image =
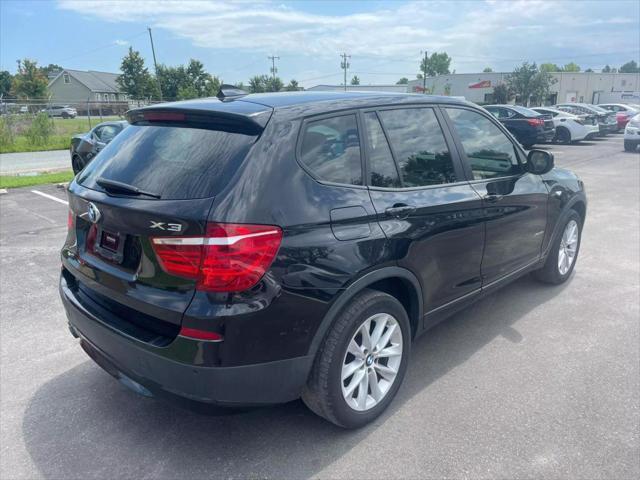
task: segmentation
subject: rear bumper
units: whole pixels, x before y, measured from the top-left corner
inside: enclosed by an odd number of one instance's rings
[[[287,402],[299,397],[312,363],[312,357],[300,357],[259,364],[225,367],[212,367],[185,363],[169,357],[167,353],[175,349],[170,347],[154,347],[127,336],[104,323],[84,307],[67,284],[65,279],[61,276],[59,290],[67,315],[71,332],[80,338],[83,348],[96,363],[113,376],[130,385],[132,380],[155,395],[194,402],[230,406],[262,405]],[[180,349],[200,349],[202,342],[179,337]]]

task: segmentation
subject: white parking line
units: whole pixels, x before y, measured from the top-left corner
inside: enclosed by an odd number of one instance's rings
[[[61,203],[68,206],[68,202],[66,201],[56,197],[37,190],[31,190],[32,193],[36,194],[54,201]]]

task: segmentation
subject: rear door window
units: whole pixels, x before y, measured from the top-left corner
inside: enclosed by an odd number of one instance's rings
[[[355,114],[350,114],[312,121],[307,123],[304,128],[300,149],[300,161],[317,180],[335,183],[357,185],[362,185],[361,152],[357,122]]]
[[[205,198],[213,196],[217,193],[228,183],[257,137],[250,135],[213,130],[172,126],[145,126],[131,125],[126,128],[109,143],[83,171],[78,180],[81,185],[96,190],[103,190],[95,181],[102,178],[127,184],[158,195],[163,199],[182,199]]]
[[[364,114],[368,145],[368,158],[370,174],[370,184],[377,187],[398,188],[401,184],[396,166],[389,146],[376,113],[370,112]]]

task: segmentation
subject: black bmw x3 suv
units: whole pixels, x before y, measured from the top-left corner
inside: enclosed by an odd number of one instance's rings
[[[190,404],[257,405],[285,402],[301,397],[313,411],[339,426],[354,428],[370,422],[389,405],[403,380],[413,340],[441,320],[487,294],[529,272],[547,283],[562,283],[572,274],[587,206],[582,181],[571,172],[554,168],[551,154],[534,149],[527,156],[518,143],[492,115],[470,103],[446,97],[373,93],[286,93],[245,95],[228,90],[216,98],[157,105],[128,112],[129,125],[69,184],[69,232],[62,251],[60,290],[72,333],[93,360],[126,385],[140,393],[181,399]]]

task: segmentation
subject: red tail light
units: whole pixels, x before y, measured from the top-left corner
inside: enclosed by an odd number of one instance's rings
[[[196,288],[203,291],[232,292],[243,291],[253,286],[262,278],[274,259],[282,240],[282,231],[278,226],[260,225],[209,223],[204,237],[156,237],[151,239],[153,248],[163,269],[169,274],[197,280]]]
[[[527,119],[527,121],[530,125],[535,126],[543,126],[544,124],[544,120],[539,118],[533,118],[531,119]]]
[[[219,333],[186,327],[182,326],[179,335],[186,337],[202,340],[217,342],[223,341],[223,336]]]
[[[73,212],[70,209],[68,212],[68,220],[67,222],[68,230],[72,230],[74,226],[74,223],[75,221]]]

